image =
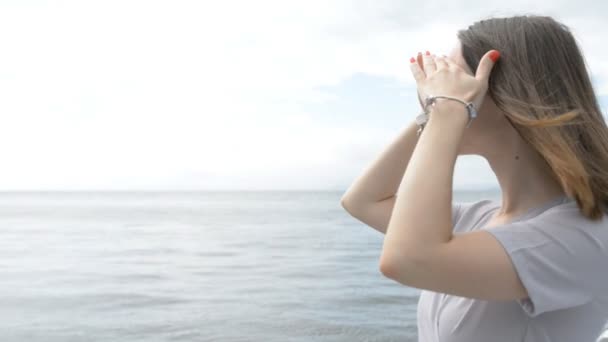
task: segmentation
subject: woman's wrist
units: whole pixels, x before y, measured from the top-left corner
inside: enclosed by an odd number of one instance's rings
[[[457,124],[461,123],[465,125],[469,122],[469,113],[466,106],[461,103],[457,101],[452,100],[443,98],[436,98],[434,104],[428,107],[428,121],[438,121],[447,122],[450,124]]]

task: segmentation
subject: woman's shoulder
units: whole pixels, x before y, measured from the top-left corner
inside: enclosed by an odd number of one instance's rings
[[[604,213],[601,219],[597,220],[590,219],[583,214],[574,199],[570,199],[562,203],[552,207],[538,215],[530,219],[529,223],[537,227],[554,230],[570,229],[579,230],[584,230],[587,232],[596,232],[608,239],[608,213]]]

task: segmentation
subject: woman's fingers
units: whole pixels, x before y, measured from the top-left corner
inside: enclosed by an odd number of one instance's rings
[[[424,71],[427,76],[435,72],[437,68],[434,59],[431,55],[429,51],[426,51],[422,58],[423,60]]]
[[[423,55],[420,51],[416,57],[412,57],[410,60],[410,68],[413,75],[417,83],[427,78],[427,76],[435,72],[440,68],[446,68],[450,65],[446,61],[427,51]],[[422,108],[424,105],[420,94],[417,90],[417,96]]]
[[[436,71],[437,67],[435,61],[435,55],[431,55],[428,50],[424,55],[420,51],[415,58],[411,58],[410,62],[410,66],[417,82],[425,78],[430,74]]]
[[[425,79],[426,78],[426,74],[425,73],[418,62],[414,57],[410,61],[410,69],[414,78],[417,83]]]
[[[423,56],[421,52],[418,52],[418,53],[416,57],[417,62],[422,70],[424,71],[423,59],[422,55]]]

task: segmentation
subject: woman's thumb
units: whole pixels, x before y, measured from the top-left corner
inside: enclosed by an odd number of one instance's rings
[[[478,66],[475,77],[480,81],[486,81],[488,80],[493,67],[500,56],[500,53],[496,50],[491,50],[485,54],[482,58]]]

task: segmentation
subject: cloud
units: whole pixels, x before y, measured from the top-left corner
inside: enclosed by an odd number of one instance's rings
[[[387,121],[387,126],[371,128],[362,121],[333,121],[318,117],[323,111],[309,111],[310,106],[349,100],[346,93],[339,99],[327,89],[344,88],[356,74],[387,80],[407,94],[415,91],[406,60],[421,48],[447,53],[455,39],[455,32],[483,15],[500,13],[492,2],[455,2],[353,1],[180,1],[115,1],[89,2],[75,1],[3,2],[0,8],[0,43],[4,51],[0,56],[0,111],[4,120],[0,128],[0,153],[4,158],[0,189],[229,188],[303,188],[344,187],[396,131],[398,122]],[[607,28],[598,10],[604,3],[584,6],[552,1],[556,12],[576,27],[600,93],[608,94],[608,65],[602,40]],[[414,119],[417,103],[411,101],[404,122]],[[510,8],[523,8],[524,2],[510,1]]]

